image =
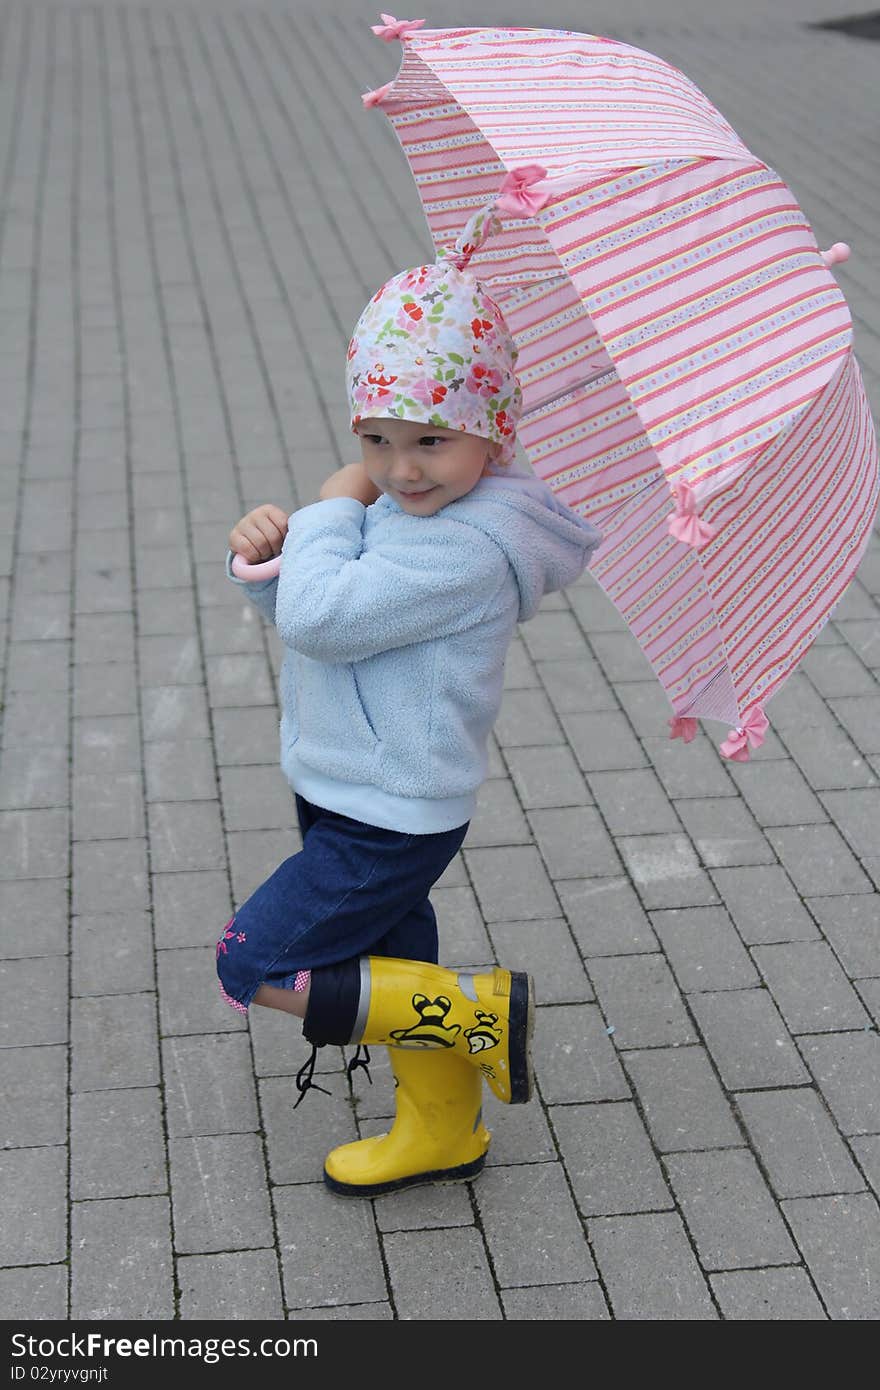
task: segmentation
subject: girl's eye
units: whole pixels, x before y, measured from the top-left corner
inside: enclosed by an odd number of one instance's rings
[[[431,447],[437,445],[442,444],[444,441],[443,437],[439,436],[424,436],[420,438],[419,443],[422,446],[427,446]]]
[[[376,434],[365,434],[360,437],[377,446],[381,444],[383,437]]]

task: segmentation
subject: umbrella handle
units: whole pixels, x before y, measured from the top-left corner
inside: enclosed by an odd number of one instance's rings
[[[273,578],[279,574],[281,563],[281,555],[273,556],[269,560],[254,564],[248,564],[240,554],[235,554],[231,562],[231,570],[236,578],[249,582],[257,582]]]
[[[836,242],[829,249],[821,253],[823,261],[828,268],[837,263],[845,261],[850,257],[851,249],[848,244],[841,242]]]

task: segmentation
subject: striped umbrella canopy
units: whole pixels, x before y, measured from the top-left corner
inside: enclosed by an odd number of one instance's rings
[[[557,29],[424,29],[424,23],[384,16],[373,32],[402,42],[402,64],[394,80],[363,98],[389,118],[410,165],[437,251],[448,251],[473,213],[493,201],[502,228],[475,252],[469,266],[499,304],[517,343],[524,408],[518,435],[533,468],[572,509],[594,520],[605,536],[590,569],[638,641],[670,700],[672,736],[693,737],[698,716],[733,725],[721,751],[740,760],[761,741],[767,722],[762,708],[797,666],[857,570],[878,504],[878,461],[872,421],[852,347],[852,318],[828,265],[849,253],[844,246],[823,254],[796,199],[777,173],[752,154],[708,98],[681,72],[655,55],[609,39]]]

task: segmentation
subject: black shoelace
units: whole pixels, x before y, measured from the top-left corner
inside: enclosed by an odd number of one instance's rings
[[[293,1109],[297,1108],[304,1098],[308,1090],[316,1089],[330,1096],[330,1091],[314,1082],[313,1075],[317,1058],[317,1045],[313,1044],[310,1055],[296,1074],[295,1081],[300,1094],[298,1099],[294,1104]]]
[[[370,1057],[369,1048],[365,1045],[358,1044],[354,1056],[349,1062],[346,1069],[349,1080],[352,1081],[354,1071],[358,1068],[362,1068],[365,1072],[368,1082],[373,1085],[372,1078],[369,1071]],[[363,1057],[360,1056],[363,1051]]]

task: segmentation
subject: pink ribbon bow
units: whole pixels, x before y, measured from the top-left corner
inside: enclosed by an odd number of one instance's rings
[[[391,42],[398,38],[402,41],[416,30],[425,24],[426,19],[412,20],[398,20],[392,15],[381,13],[382,24],[371,26],[372,32],[386,42]]]
[[[547,176],[547,170],[539,164],[519,166],[508,173],[502,183],[495,206],[499,212],[515,216],[524,216],[533,215],[547,203],[550,196],[549,192],[530,191],[531,186]]]
[[[362,94],[362,100],[364,107],[373,107],[381,103],[385,96],[393,85],[393,80],[376,89],[374,89]]]
[[[722,756],[728,759],[743,762],[748,760],[750,748],[759,748],[763,743],[766,732],[769,727],[769,721],[760,706],[756,704],[747,715],[742,726],[729,732],[727,737],[719,747]]]
[[[698,719],[685,716],[676,716],[668,721],[670,729],[670,739],[682,738],[686,744],[694,739],[698,730]]]
[[[678,540],[693,547],[697,548],[715,536],[715,529],[698,517],[694,490],[687,482],[681,482],[673,487],[676,509],[675,514],[669,518],[668,525],[669,533]]]

